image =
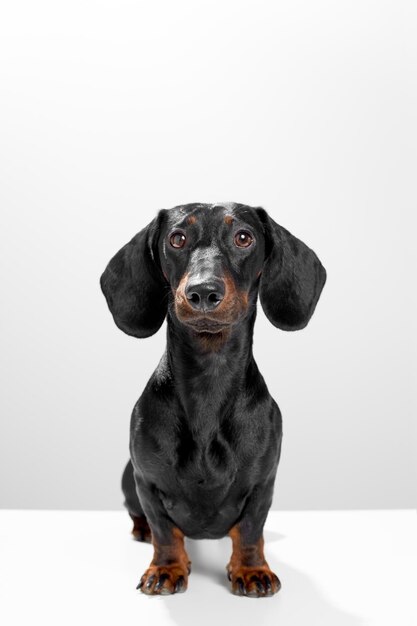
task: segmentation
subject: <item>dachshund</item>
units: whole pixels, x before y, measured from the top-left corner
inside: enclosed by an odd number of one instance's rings
[[[126,508],[133,521],[133,535],[137,540],[152,542],[154,550],[153,560],[136,587],[146,594],[170,594],[186,591],[191,567],[183,538],[220,538],[228,535],[232,541],[232,554],[226,569],[233,594],[252,597],[264,597],[274,595],[282,587],[278,577],[269,567],[264,555],[263,527],[271,504],[282,439],[282,420],[279,408],[269,392],[252,354],[252,341],[258,295],[267,318],[277,328],[289,331],[305,328],[312,315],[326,280],[326,271],[313,251],[270,217],[264,209],[236,203],[205,204],[195,203],[160,210],[157,216],[111,259],[99,282],[116,325],[130,336],[144,338],[153,335],[167,319],[167,343],[165,352],[133,410],[130,429],[130,459],[123,473],[122,484]]]

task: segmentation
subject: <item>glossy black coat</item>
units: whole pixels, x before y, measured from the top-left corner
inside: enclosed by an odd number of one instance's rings
[[[168,541],[174,525],[190,538],[216,538],[224,536],[238,521],[248,543],[258,541],[272,500],[275,477],[281,450],[282,422],[279,408],[269,393],[252,355],[252,340],[258,294],[265,312],[272,324],[284,330],[296,330],[304,327],[311,317],[326,279],[326,273],[314,252],[270,218],[264,210],[232,203],[216,205],[193,204],[160,211],[157,217],[116,254],[102,276],[101,285],[116,324],[125,332],[136,337],[146,337],[156,332],[166,317],[167,321],[167,345],[165,353],[133,410],[130,437],[131,458],[124,472],[122,483],[127,508],[134,517],[145,514],[157,542]],[[215,311],[206,314],[190,312],[186,289],[190,282],[209,285],[211,280],[224,281],[226,296]],[[243,230],[252,236],[249,248],[238,248],[235,234]],[[187,243],[178,250],[170,244],[170,236],[178,231],[184,234]]]

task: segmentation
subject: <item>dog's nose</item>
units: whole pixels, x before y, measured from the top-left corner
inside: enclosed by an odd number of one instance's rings
[[[209,311],[216,308],[224,298],[225,290],[223,281],[213,280],[204,282],[194,283],[190,282],[187,286],[185,292],[187,298],[190,304],[194,309],[202,311]]]

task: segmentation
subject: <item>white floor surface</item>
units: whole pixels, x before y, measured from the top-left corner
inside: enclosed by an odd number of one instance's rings
[[[417,626],[416,603],[417,590],[416,567],[416,512],[410,511],[270,512],[265,529],[266,558],[281,580],[283,588],[275,597],[256,599],[232,596],[225,573],[225,566],[229,559],[231,542],[228,538],[217,541],[187,541],[187,549],[193,565],[187,592],[172,596],[148,597],[134,589],[152,557],[152,546],[133,541],[130,536],[131,522],[125,512],[6,511],[0,512],[0,623],[6,626],[93,625],[139,625],[148,624],[186,626],[260,626],[272,624],[279,626]]]

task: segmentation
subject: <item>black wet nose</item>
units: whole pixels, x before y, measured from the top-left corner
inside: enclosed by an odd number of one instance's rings
[[[192,307],[197,310],[208,311],[215,309],[220,303],[223,300],[225,291],[224,282],[215,280],[217,281],[210,281],[195,283],[190,282],[187,286],[185,291],[187,299]]]

